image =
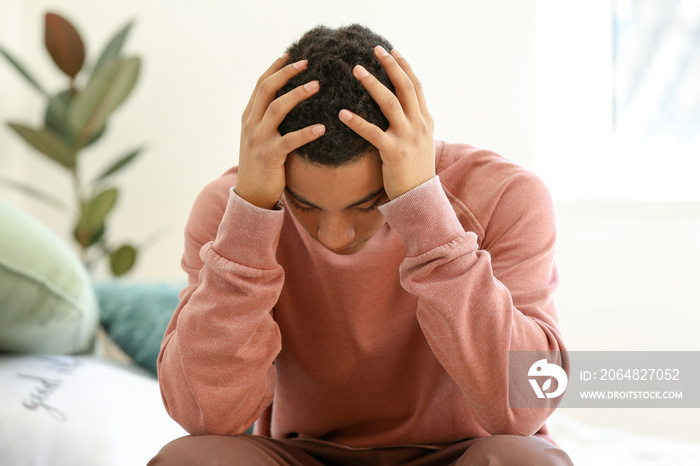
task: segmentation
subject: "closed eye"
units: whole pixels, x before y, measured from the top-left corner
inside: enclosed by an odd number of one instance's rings
[[[359,208],[360,211],[364,213],[370,213],[375,210],[379,205],[379,199],[378,201],[369,207],[365,208]]]
[[[366,208],[358,207],[361,212],[366,213],[370,213],[375,210],[380,206],[387,202],[388,202],[388,198],[385,193],[381,193],[377,199],[376,200],[374,204]]]
[[[310,212],[315,209],[312,207],[307,207],[303,206],[300,204],[290,196],[289,198],[288,198],[292,205],[294,207],[302,212],[306,213]]]

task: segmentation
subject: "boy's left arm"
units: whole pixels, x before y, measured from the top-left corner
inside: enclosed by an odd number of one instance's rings
[[[517,180],[505,191],[492,217],[495,229],[489,232],[497,237],[489,246],[489,251],[478,248],[476,233],[465,232],[451,206],[437,177],[381,207],[389,225],[402,236],[408,254],[400,269],[402,287],[419,297],[417,316],[431,349],[449,374],[461,388],[481,426],[491,434],[531,435],[541,427],[554,409],[510,409],[509,404],[509,351],[564,351],[552,296],[557,284],[557,275],[554,263],[555,226],[551,201],[545,187],[534,175]]]

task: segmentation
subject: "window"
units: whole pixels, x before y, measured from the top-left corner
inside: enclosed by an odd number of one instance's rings
[[[700,201],[700,187],[697,178],[700,173],[700,78],[700,3],[696,0],[611,0],[588,2],[537,0],[536,71],[536,140],[537,170],[545,178],[556,199],[625,199],[663,201]]]

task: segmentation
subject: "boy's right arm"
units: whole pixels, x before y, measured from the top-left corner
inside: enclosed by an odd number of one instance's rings
[[[246,202],[231,191],[218,229],[214,229],[212,242],[211,223],[206,216],[218,202],[213,184],[202,193],[195,204],[186,231],[186,246],[182,264],[189,277],[189,285],[180,293],[180,302],[166,331],[158,362],[158,375],[164,404],[170,415],[191,434],[237,435],[248,429],[272,400],[275,378],[273,362],[281,348],[279,331],[271,313],[282,287],[283,270],[274,257],[282,221],[282,211],[260,209]]]
[[[285,57],[275,62],[259,80],[243,116],[238,175],[234,187],[220,184],[227,181],[225,177],[207,187],[196,200],[187,224],[185,251],[182,264],[190,283],[180,294],[180,302],[165,333],[158,362],[159,382],[164,403],[169,414],[191,434],[237,435],[246,431],[272,401],[275,381],[274,361],[281,348],[280,333],[271,313],[281,291],[284,274],[275,254],[283,221],[283,212],[274,208],[284,189],[284,164],[288,153],[323,134],[323,125],[317,125],[281,136],[277,128],[286,114],[300,102],[317,92],[318,86],[302,86],[278,98],[275,93],[292,77],[305,69],[305,63],[301,62],[284,66]]]

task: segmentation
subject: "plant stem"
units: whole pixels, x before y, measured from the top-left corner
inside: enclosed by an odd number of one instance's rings
[[[82,190],[80,177],[77,164],[69,170],[72,176],[74,196],[77,210],[77,218],[75,224],[76,228],[79,223],[81,218],[84,206],[82,195]],[[82,244],[80,244],[80,256],[81,260],[86,267],[86,269],[88,265],[87,248]],[[77,160],[77,153],[76,158]]]

